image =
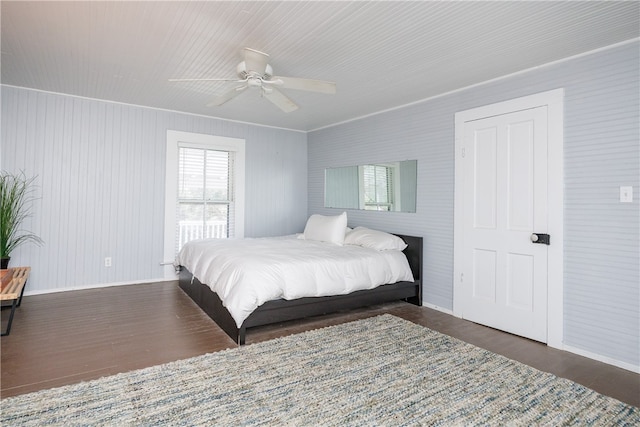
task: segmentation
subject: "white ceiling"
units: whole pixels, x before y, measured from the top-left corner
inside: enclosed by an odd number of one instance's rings
[[[471,85],[589,51],[640,37],[640,1],[553,1],[465,2],[460,1],[368,2],[347,1],[327,2],[274,2],[178,2],[156,1],[11,2],[1,1],[1,83],[11,85],[191,113],[298,130],[315,129],[425,99]],[[285,114],[255,91],[249,90],[220,107],[205,107],[212,97],[229,89],[229,83],[171,83],[166,80],[176,77],[204,77],[235,78],[235,67],[241,60],[242,47],[249,47],[271,54],[270,63],[277,75],[336,81],[337,95],[284,90],[301,108]]]

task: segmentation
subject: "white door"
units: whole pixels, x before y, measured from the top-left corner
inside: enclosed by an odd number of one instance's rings
[[[462,235],[461,298],[463,318],[542,342],[547,342],[547,261],[548,245],[539,242],[546,236],[540,236],[537,243],[531,242],[537,238],[537,233],[548,234],[547,209],[547,106],[529,109],[466,122],[463,127],[461,160],[458,164],[462,166]]]

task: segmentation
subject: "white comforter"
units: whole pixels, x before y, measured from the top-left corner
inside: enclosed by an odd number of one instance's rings
[[[256,308],[269,300],[347,294],[357,290],[371,289],[380,285],[404,281],[413,281],[413,277],[405,255],[399,251],[382,251],[351,245],[340,246],[329,243],[298,239],[293,235],[275,238],[233,239],[206,239],[187,242],[178,255],[176,262],[187,268],[201,283],[205,283],[219,296],[239,327]]]

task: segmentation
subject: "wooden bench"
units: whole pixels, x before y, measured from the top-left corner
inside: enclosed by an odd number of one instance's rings
[[[20,306],[25,287],[30,271],[30,267],[16,267],[5,270],[0,270],[0,301],[12,301],[11,310],[7,326],[5,331],[1,333],[1,336],[9,335],[16,307]]]

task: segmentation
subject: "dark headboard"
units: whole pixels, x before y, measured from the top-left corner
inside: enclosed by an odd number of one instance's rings
[[[415,280],[420,280],[422,276],[423,252],[423,238],[421,237],[394,234],[403,239],[408,246],[403,251],[407,258],[411,269]]]

